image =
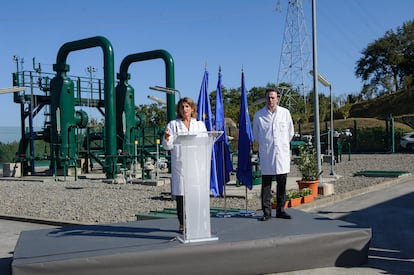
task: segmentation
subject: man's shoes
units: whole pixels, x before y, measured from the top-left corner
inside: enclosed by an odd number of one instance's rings
[[[285,219],[291,219],[292,217],[288,214],[285,212],[280,212],[276,214],[277,219],[278,218]]]
[[[259,221],[267,221],[271,219],[271,216],[261,216],[263,217],[259,218]]]

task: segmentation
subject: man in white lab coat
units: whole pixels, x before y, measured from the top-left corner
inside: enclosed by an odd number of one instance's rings
[[[290,155],[290,142],[294,135],[294,128],[292,119],[289,110],[278,105],[280,96],[279,92],[274,88],[268,88],[265,93],[266,106],[256,112],[254,116],[253,125],[253,135],[259,146],[259,158],[262,177],[262,184],[261,195],[263,215],[259,220],[266,221],[271,218],[271,202],[272,196],[271,191],[272,181],[274,177],[277,183],[276,194],[277,201],[276,212],[276,218],[291,219],[291,216],[284,211],[284,206],[286,199],[286,187],[287,175],[290,171],[290,164],[291,160]]]

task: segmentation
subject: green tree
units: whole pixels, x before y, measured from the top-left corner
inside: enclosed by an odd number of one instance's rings
[[[0,162],[2,163],[6,163],[13,162],[15,156],[18,148],[18,142],[14,141],[16,142],[6,143],[8,144],[0,142]]]
[[[149,105],[142,104],[136,107],[136,111],[141,114],[145,116],[146,126],[152,127],[155,126],[165,126],[167,123],[166,106],[157,104],[158,103],[153,103],[151,104],[147,104]]]
[[[395,92],[404,87],[412,84],[413,73],[412,69],[414,64],[414,47],[412,42],[414,38],[414,21],[409,21],[395,31],[391,30],[387,31],[384,36],[376,40],[365,48],[362,52],[363,56],[357,62],[355,75],[360,78],[365,82],[362,93],[367,99],[384,93],[390,93]]]
[[[101,122],[97,122],[99,121],[95,118],[93,118],[89,121],[88,126],[89,127],[96,131],[101,130],[104,126],[104,120],[102,117]]]
[[[342,107],[338,109],[338,112],[342,118],[347,119],[350,115],[350,110],[352,105],[348,102],[347,102],[342,106],[340,106]]]
[[[414,21],[412,20],[403,24],[402,28],[399,29],[402,44],[406,46],[403,49],[403,54],[404,58],[401,63],[403,74],[403,88],[408,89],[412,88],[414,79],[414,71],[413,73],[414,64]]]

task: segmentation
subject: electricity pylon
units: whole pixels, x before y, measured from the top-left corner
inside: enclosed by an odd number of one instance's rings
[[[308,37],[302,4],[302,0],[288,0],[288,4],[283,41],[281,52],[278,75],[277,82],[279,85],[283,83],[291,87],[291,89],[285,89],[285,93],[282,98],[282,104],[292,111],[297,111],[306,112],[306,101],[307,94],[311,89],[311,85],[312,81],[310,73],[312,67],[311,52],[309,46]],[[299,96],[303,98],[303,105],[296,101],[292,95],[293,92],[297,92]],[[280,10],[280,0],[277,5],[277,9]]]

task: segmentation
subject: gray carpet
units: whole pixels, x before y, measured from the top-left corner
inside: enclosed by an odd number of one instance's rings
[[[12,266],[13,275],[32,274],[193,274],[257,274],[283,272],[314,268],[340,266],[359,266],[367,261],[371,232],[371,228],[360,228],[353,224],[336,220],[330,220],[320,216],[289,208],[293,220],[272,219],[266,222],[261,222],[254,217],[211,218],[212,235],[216,236],[219,240],[193,243],[183,243],[177,240],[178,223],[176,219],[163,219],[99,225],[72,226],[50,229],[27,231],[22,232],[15,248]]]

